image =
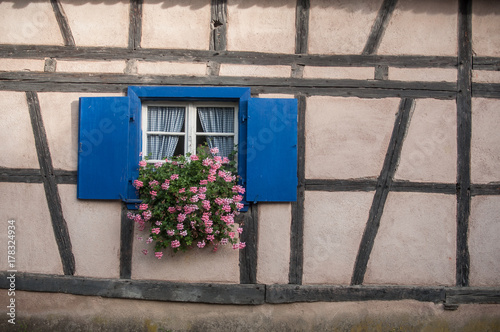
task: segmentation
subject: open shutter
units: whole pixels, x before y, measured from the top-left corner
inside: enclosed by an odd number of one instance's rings
[[[130,101],[129,97],[81,97],[80,102],[79,142],[78,159],[78,179],[77,196],[81,199],[126,199],[128,190],[129,164],[129,143]]]
[[[267,201],[296,201],[297,183],[297,99],[278,99],[250,98],[248,104],[247,132],[246,171],[246,200],[250,202]]]

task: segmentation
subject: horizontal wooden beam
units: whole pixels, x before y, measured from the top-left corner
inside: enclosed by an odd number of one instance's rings
[[[59,293],[115,298],[183,302],[208,303],[213,304],[239,304],[252,305],[265,303],[265,285],[236,284],[184,283],[150,280],[108,279],[28,273],[15,273],[16,290]],[[0,272],[0,288],[8,289],[10,282],[7,278],[11,273],[5,272]]]
[[[134,50],[127,48],[103,47],[83,47],[69,48],[61,46],[33,45],[12,45],[0,44],[0,58],[46,58],[92,60],[121,60],[134,59],[144,61],[206,62],[211,61],[232,64],[279,65],[287,65],[298,64],[310,66],[373,67],[377,65],[387,65],[391,67],[426,68],[457,68],[457,58],[449,56],[427,56],[405,55],[398,56],[386,55],[329,55],[307,54],[291,54],[233,51],[200,50],[154,49],[143,48]]]
[[[0,167],[0,182],[27,183],[43,183],[43,177],[39,169],[10,168]],[[55,170],[54,169],[54,173],[56,184],[77,184],[77,171]]]
[[[416,287],[378,286],[348,286],[326,285],[266,285],[266,302],[278,304],[282,303],[305,302],[332,302],[355,301],[380,300],[386,301],[395,300],[413,300],[438,303],[445,301],[445,293],[444,288],[432,287]]]
[[[456,95],[456,84],[451,82],[408,82],[385,80],[320,79],[310,79],[283,77],[284,78],[251,77],[185,76],[143,75],[119,74],[61,73],[36,72],[0,72],[0,90],[21,91],[29,90],[34,91],[59,91],[112,92],[125,91],[129,85],[176,85],[199,86],[242,86],[252,88],[252,93],[284,93],[310,95],[353,96],[371,98],[398,97],[427,98],[454,99]]]
[[[225,284],[203,283],[183,283],[153,280],[110,279],[30,273],[15,273],[16,290],[27,291],[57,293],[114,298],[199,303],[245,305],[272,304],[302,302],[334,302],[379,300],[384,301],[413,300],[438,303],[443,302],[454,305],[469,303],[485,304],[489,303],[500,304],[500,287],[446,287],[382,285],[362,286],[327,285],[302,285],[280,284],[265,285],[261,284]],[[10,288],[10,280],[6,278],[12,273],[5,271],[0,271],[0,289],[6,289]]]

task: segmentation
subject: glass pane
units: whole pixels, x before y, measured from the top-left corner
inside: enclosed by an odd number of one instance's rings
[[[184,132],[185,107],[170,107],[148,106],[147,131],[174,132]]]
[[[217,147],[219,150],[218,156],[227,157],[233,152],[234,148],[234,137],[230,136],[197,136],[196,142],[197,146],[201,145],[207,141],[209,148]]]
[[[234,133],[234,121],[235,111],[233,107],[198,107],[197,132],[206,132],[229,133]]]
[[[149,159],[156,160],[161,160],[175,155],[184,154],[184,136],[157,135],[152,134],[148,134],[147,139],[147,148]]]

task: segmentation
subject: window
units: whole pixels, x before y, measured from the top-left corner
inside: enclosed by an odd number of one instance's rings
[[[215,142],[216,138],[227,143],[231,138],[238,143],[238,173],[246,190],[246,200],[250,202],[269,201],[295,201],[297,185],[297,101],[293,99],[250,98],[250,88],[234,87],[168,87],[130,86],[125,97],[80,97],[80,108],[77,195],[79,199],[120,199],[132,206],[139,202],[132,181],[138,177],[138,165],[141,153],[151,151],[157,154],[156,158],[168,151],[171,137],[178,137],[173,154],[182,147],[185,153],[204,140]],[[234,129],[219,129],[219,122],[211,126],[212,109],[228,112],[227,108],[234,108]],[[149,126],[142,123],[149,112],[158,116],[179,116],[184,108],[184,124],[179,128],[178,121],[169,122],[168,128],[159,126],[158,118]],[[148,135],[160,137],[148,147]]]
[[[237,104],[233,103],[195,102],[158,102],[146,102],[142,104],[142,114],[141,118],[142,128],[142,146],[143,158],[148,157],[150,162],[156,162],[175,155],[190,153],[195,155],[197,147],[206,143],[210,148],[219,147],[219,156],[228,157],[233,151],[235,146],[238,142],[237,130],[238,126],[237,116],[238,112]]]

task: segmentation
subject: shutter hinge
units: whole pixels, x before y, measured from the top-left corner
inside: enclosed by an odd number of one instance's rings
[[[242,123],[246,122],[247,118],[245,115],[241,115],[241,121]]]

